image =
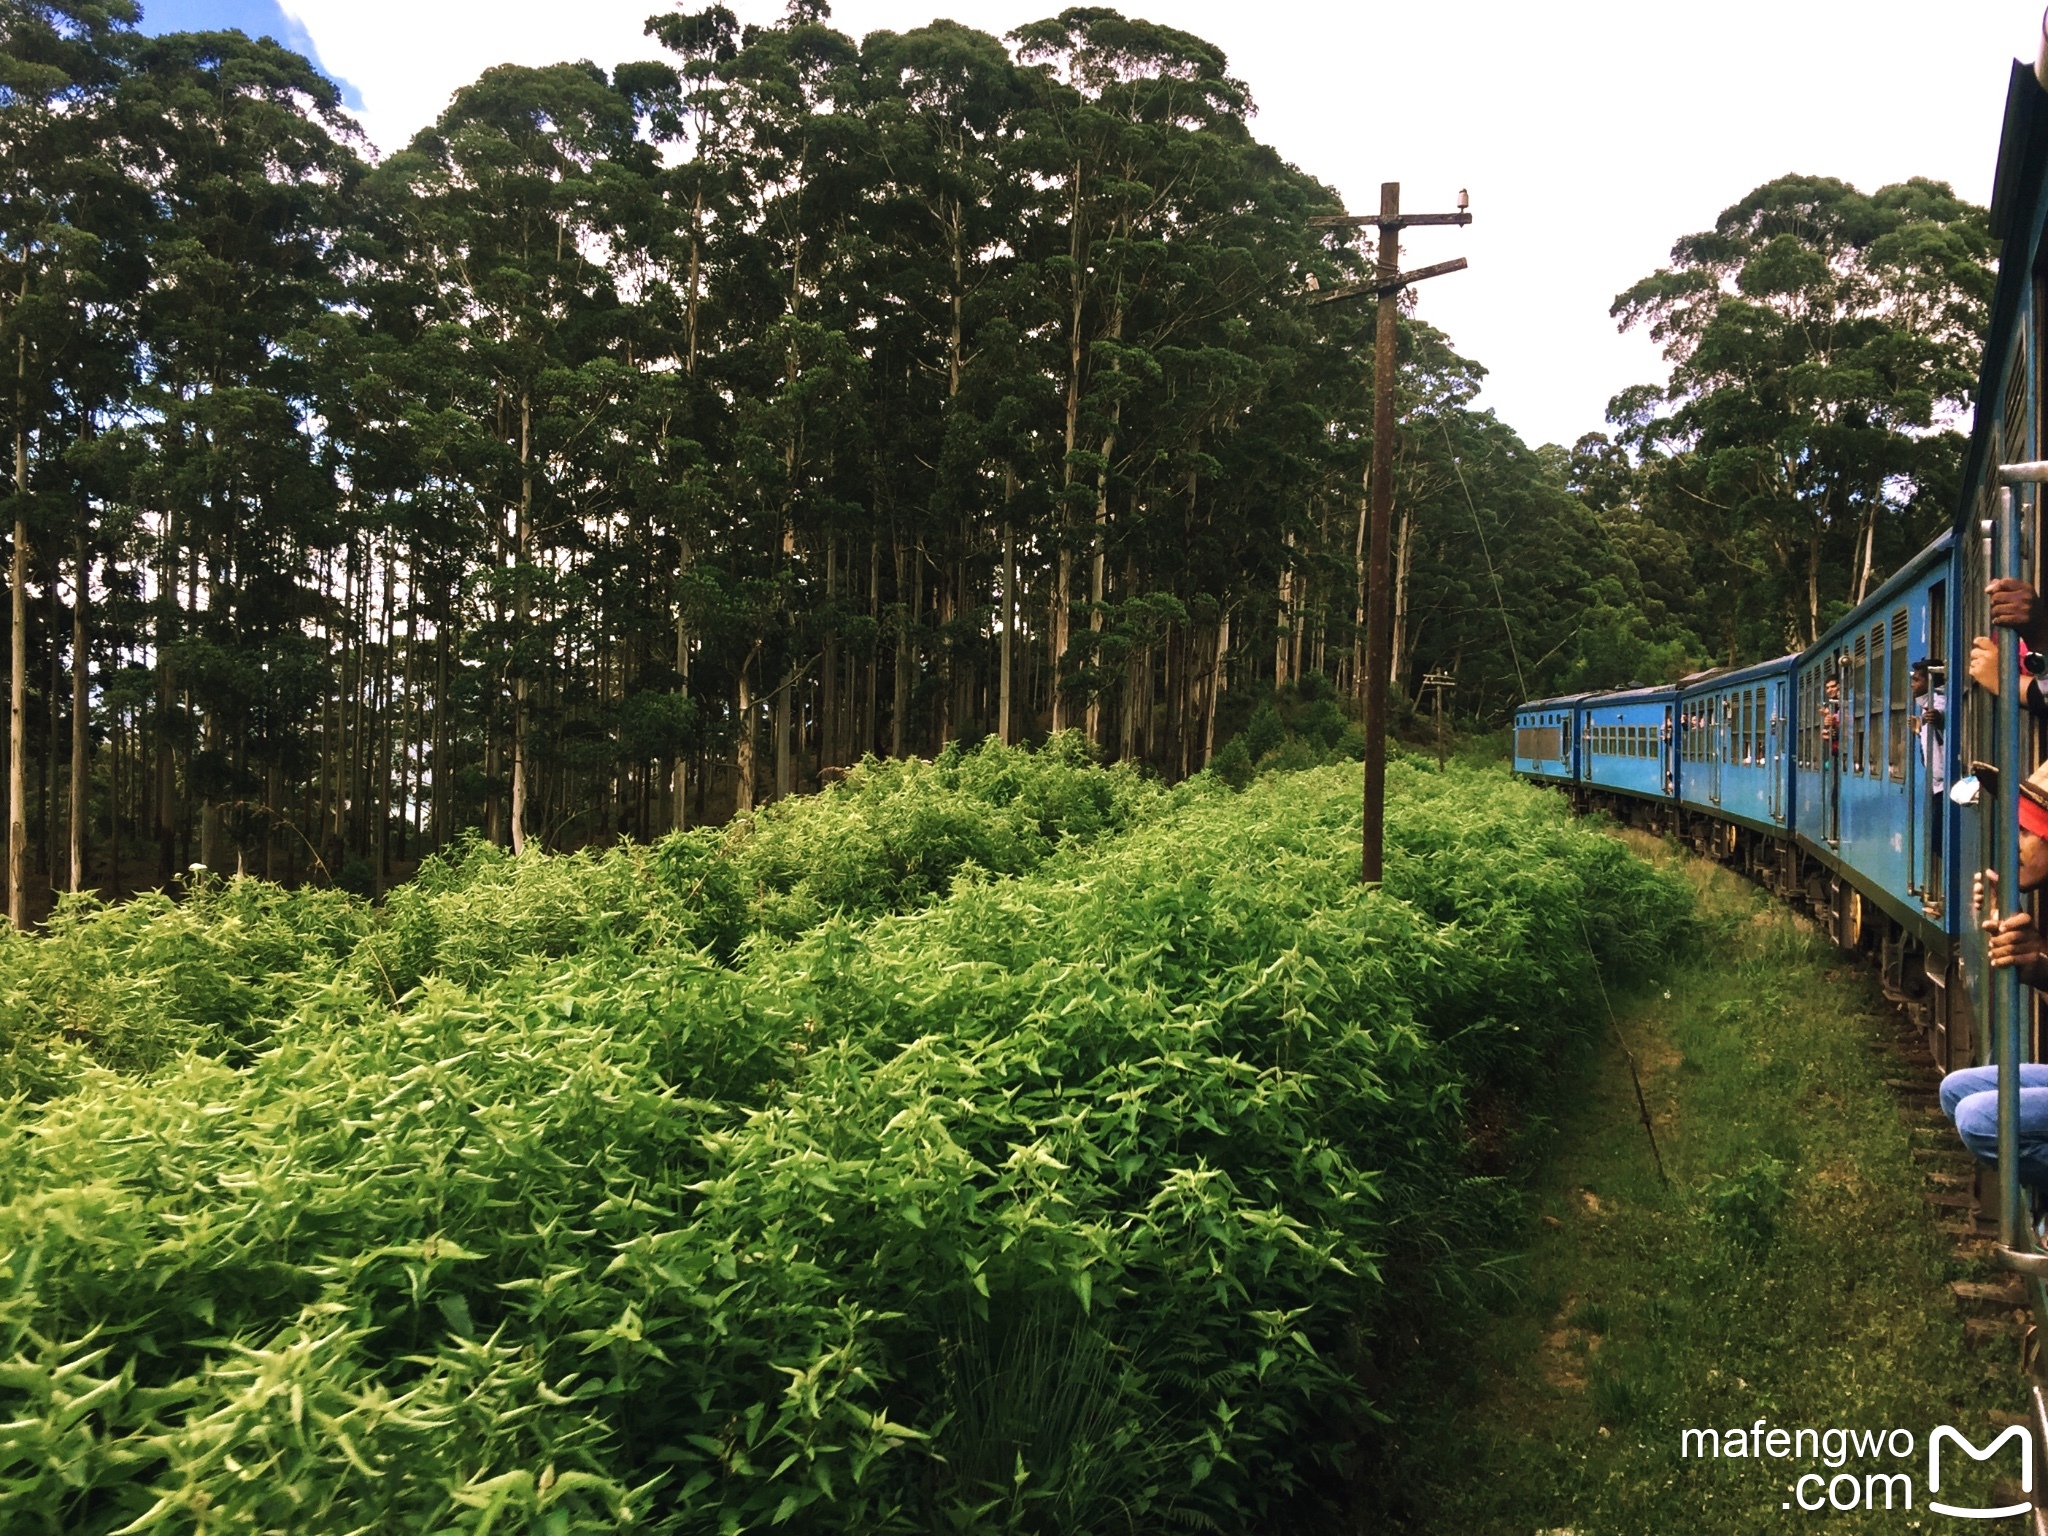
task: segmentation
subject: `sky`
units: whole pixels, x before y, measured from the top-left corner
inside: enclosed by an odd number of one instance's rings
[[[1418,312],[1490,372],[1479,400],[1533,443],[1569,443],[1604,426],[1605,403],[1624,386],[1664,379],[1665,364],[1645,337],[1618,334],[1608,312],[1615,295],[1665,262],[1672,244],[1759,184],[1788,173],[1836,176],[1868,191],[1916,175],[1945,181],[1971,200],[1988,202],[2010,60],[2035,55],[2042,0],[1706,0],[1457,0],[1368,4],[1337,0],[1123,0],[1121,9],[1197,34],[1221,48],[1259,107],[1253,130],[1288,159],[1339,191],[1352,212],[1376,211],[1381,181],[1400,181],[1404,209],[1449,212],[1460,188],[1470,189],[1472,226],[1409,231],[1404,267],[1467,256],[1470,269],[1418,285]],[[344,89],[374,144],[395,148],[435,117],[455,90],[491,65],[587,58],[603,66],[659,54],[642,30],[653,0],[145,0],[147,29],[232,25],[310,50]],[[852,35],[913,28],[941,15],[998,33],[1060,9],[1042,0],[835,0],[833,24]],[[781,0],[727,0],[746,22],[779,18]]]

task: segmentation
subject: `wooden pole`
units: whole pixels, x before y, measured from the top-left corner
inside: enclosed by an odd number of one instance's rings
[[[1472,219],[1461,191],[1457,213],[1401,215],[1400,184],[1382,183],[1380,212],[1375,216],[1318,216],[1307,221],[1313,227],[1377,226],[1379,236],[1374,280],[1317,294],[1311,302],[1326,303],[1374,293],[1378,300],[1375,346],[1375,416],[1369,480],[1369,552],[1366,575],[1365,738],[1361,876],[1364,884],[1378,884],[1382,878],[1384,845],[1385,747],[1393,631],[1390,567],[1393,450],[1399,296],[1407,284],[1465,269],[1463,257],[1404,273],[1399,270],[1399,232],[1405,225],[1468,225]]]
[[[1383,871],[1386,738],[1391,640],[1390,547],[1399,293],[1399,182],[1382,183],[1376,275],[1380,288],[1375,340],[1374,403],[1367,580],[1368,588],[1362,855],[1362,881],[1369,885],[1380,883]]]

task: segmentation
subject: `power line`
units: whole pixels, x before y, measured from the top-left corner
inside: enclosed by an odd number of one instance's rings
[[[1494,590],[1499,611],[1522,697],[1527,699],[1528,689],[1522,670],[1502,592],[1490,555],[1481,523],[1454,444],[1449,436],[1447,422],[1439,416],[1440,427],[1443,432],[1456,474],[1468,505]]]

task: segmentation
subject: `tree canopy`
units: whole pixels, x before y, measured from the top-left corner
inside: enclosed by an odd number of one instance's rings
[[[1787,175],[1759,188],[1720,214],[1713,228],[1677,241],[1671,263],[1616,298],[1613,312],[1624,328],[1645,328],[1673,363],[1669,385],[1624,391],[1610,409],[1621,441],[1641,456],[1640,511],[1691,546],[1699,632],[1732,659],[1808,644],[1890,569],[1934,535],[1951,514],[1993,281],[1989,216],[1940,184],[1918,179],[1867,194],[1833,178]]]
[[[22,717],[8,753],[25,800],[15,873],[116,891],[202,864],[375,889],[469,827],[514,848],[641,838],[821,783],[855,760],[1071,730],[1170,779],[1198,770],[1268,700],[1360,692],[1364,475],[1370,452],[1372,307],[1307,301],[1307,293],[1363,278],[1372,253],[1356,234],[1308,225],[1342,200],[1255,138],[1252,91],[1201,38],[1102,8],[1072,8],[1001,38],[950,21],[852,39],[812,0],[761,26],[720,5],[651,17],[647,60],[488,69],[407,146],[375,157],[316,68],[273,41],[230,32],[143,36],[129,0],[3,0],[0,59],[0,429],[7,437]],[[1983,214],[1928,183],[1863,196],[1839,183],[1795,178],[1758,190],[1617,305],[1668,345],[1673,386],[1618,402],[1619,439],[1535,450],[1473,401],[1484,370],[1411,314],[1400,336],[1395,697],[1448,673],[1461,717],[1493,723],[1521,696],[1672,675],[1702,659],[1773,649],[1894,561],[1942,505],[1989,277]]]

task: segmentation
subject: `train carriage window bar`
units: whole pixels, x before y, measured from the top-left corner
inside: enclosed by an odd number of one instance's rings
[[[1850,675],[1849,697],[1844,701],[1850,721],[1851,749],[1850,772],[1859,775],[1864,771],[1865,735],[1865,717],[1862,701],[1868,686],[1869,669],[1865,637],[1857,635],[1854,645],[1854,658]]]
[[[1870,632],[1870,642],[1867,660],[1869,678],[1865,701],[1868,748],[1867,772],[1874,778],[1884,773],[1885,742],[1882,722],[1885,708],[1885,626],[1881,623]]]
[[[1890,664],[1888,682],[1888,736],[1889,778],[1899,782],[1904,782],[1907,750],[1908,640],[1908,611],[1902,607],[1893,612],[1890,622]]]

